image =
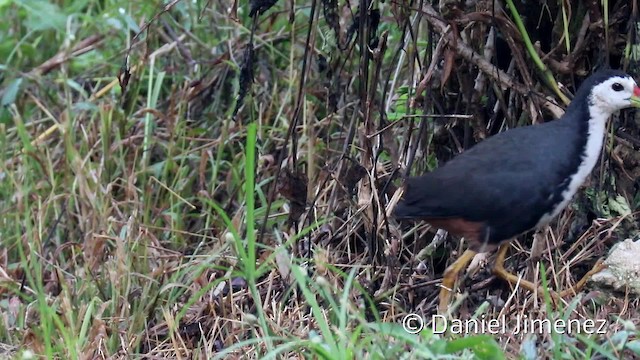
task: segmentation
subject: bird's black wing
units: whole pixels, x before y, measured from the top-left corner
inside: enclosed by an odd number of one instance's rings
[[[492,224],[513,223],[513,227],[519,228],[534,224],[554,200],[552,196],[556,189],[569,174],[573,165],[570,159],[579,158],[575,129],[560,121],[555,121],[541,125],[519,128],[492,137],[470,149],[434,171],[423,176],[406,179],[404,199],[396,208],[395,215],[399,218],[461,218],[471,221],[482,221]],[[553,142],[548,135],[550,132],[560,136],[553,137],[564,139],[562,143]]]

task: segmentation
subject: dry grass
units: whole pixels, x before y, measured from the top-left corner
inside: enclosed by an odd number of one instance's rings
[[[31,352],[40,357],[67,359],[347,358],[560,357],[624,358],[637,353],[637,300],[589,289],[555,306],[547,299],[496,280],[491,274],[492,253],[461,281],[454,314],[460,318],[504,318],[509,327],[522,316],[538,319],[605,319],[607,333],[591,336],[504,334],[494,338],[455,334],[409,334],[399,325],[406,314],[415,313],[431,320],[443,270],[466,246],[450,237],[420,260],[415,256],[433,241],[435,230],[423,224],[399,224],[387,216],[403,174],[425,172],[486,137],[505,129],[547,120],[599,61],[638,74],[637,42],[638,6],[630,1],[608,3],[608,13],[596,6],[584,8],[563,3],[568,23],[553,25],[563,14],[559,7],[518,9],[534,46],[527,49],[514,13],[503,4],[482,1],[463,9],[458,2],[440,1],[440,5],[388,2],[373,5],[381,14],[378,28],[372,11],[356,25],[358,4],[296,3],[283,2],[251,19],[248,8],[266,4],[173,1],[162,7],[118,1],[0,1],[6,21],[0,28],[0,209],[0,357],[28,358]],[[554,290],[571,287],[613,244],[638,233],[637,216],[621,210],[621,198],[632,211],[638,210],[638,113],[623,112],[612,125],[610,144],[586,190],[552,226],[516,239],[505,267]],[[536,56],[549,68],[537,70]]]

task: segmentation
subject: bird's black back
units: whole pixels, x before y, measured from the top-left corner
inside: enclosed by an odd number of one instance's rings
[[[588,124],[581,119],[588,114],[587,105],[574,102],[574,109],[562,119],[538,125],[516,128],[496,135],[478,144],[427,175],[406,179],[404,199],[395,209],[395,216],[400,219],[407,218],[438,219],[455,218],[486,223],[487,242],[494,243],[513,237],[534,227],[542,216],[563,200],[562,193],[568,186],[571,177],[578,169],[587,138]]]

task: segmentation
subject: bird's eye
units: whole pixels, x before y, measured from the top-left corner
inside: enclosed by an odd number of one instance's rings
[[[621,91],[625,88],[619,83],[615,83],[612,85],[612,89],[617,92]]]

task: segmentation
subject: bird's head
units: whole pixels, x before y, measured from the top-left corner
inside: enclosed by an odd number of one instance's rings
[[[617,74],[604,79],[593,86],[589,102],[604,111],[611,113],[629,107],[640,107],[640,88],[631,76],[624,74]]]

